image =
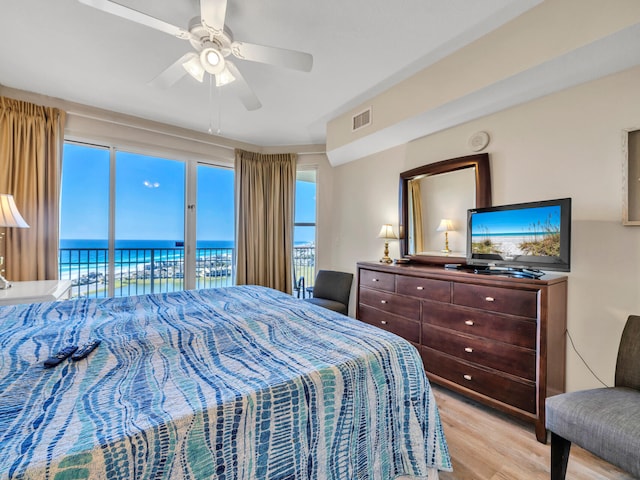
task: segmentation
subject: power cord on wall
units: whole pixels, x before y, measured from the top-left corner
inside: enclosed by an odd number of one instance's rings
[[[608,387],[610,386],[608,385],[599,378],[587,363],[586,361],[578,351],[568,330],[566,328],[565,332],[570,342],[573,349],[576,354],[581,360],[589,371],[603,386]]]

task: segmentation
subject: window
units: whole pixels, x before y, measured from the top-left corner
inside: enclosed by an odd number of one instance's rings
[[[122,296],[233,284],[233,170],[206,164],[157,157],[118,150],[112,148],[67,142],[64,147],[61,195],[59,278],[72,280],[74,296]]]
[[[306,288],[312,287],[315,277],[315,266],[316,212],[316,169],[300,169],[297,171],[296,186],[294,232],[294,257],[293,261],[294,293],[299,296],[303,297],[307,295]]]
[[[72,279],[72,295],[107,296],[110,181],[110,151],[106,148],[65,143],[63,153],[63,164],[61,190],[59,261],[59,279]]]

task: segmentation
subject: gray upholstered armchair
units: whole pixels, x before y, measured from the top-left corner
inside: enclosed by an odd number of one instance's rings
[[[317,274],[313,289],[313,297],[305,300],[328,309],[336,311],[348,316],[348,309],[351,287],[354,275],[350,273],[324,270],[320,270]]]
[[[546,428],[551,431],[551,480],[560,480],[565,478],[571,443],[574,443],[635,476],[640,478],[640,316],[631,315],[628,319],[623,332],[618,353],[615,375],[615,386],[611,388],[602,388],[566,393],[551,397],[546,400]]]

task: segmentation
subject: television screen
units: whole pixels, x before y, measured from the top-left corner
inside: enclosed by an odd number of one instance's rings
[[[571,198],[560,199],[475,209],[468,210],[467,247],[467,263],[471,265],[491,267],[505,267],[517,269],[534,269],[570,271],[571,215]]]

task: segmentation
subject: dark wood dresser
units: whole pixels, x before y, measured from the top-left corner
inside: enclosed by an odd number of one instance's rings
[[[565,391],[565,349],[567,277],[562,275],[546,275],[537,280],[445,270],[443,266],[410,265],[390,265],[373,262],[359,262],[356,318],[401,336],[414,344],[420,351],[427,374],[431,381],[534,424],[537,439],[546,444],[545,413],[545,398]]]

